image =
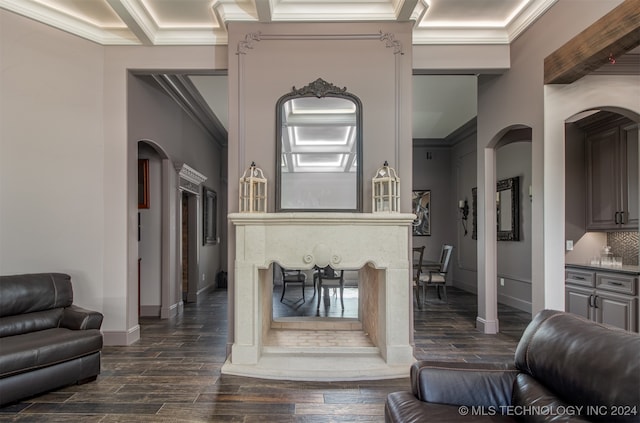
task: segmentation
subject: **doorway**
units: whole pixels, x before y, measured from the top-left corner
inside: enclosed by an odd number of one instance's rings
[[[198,249],[197,222],[198,196],[190,192],[183,190],[181,193],[181,232],[180,236],[181,248],[181,283],[182,301],[186,303],[197,301],[198,283]]]

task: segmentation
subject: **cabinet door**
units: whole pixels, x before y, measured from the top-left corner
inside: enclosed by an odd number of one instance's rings
[[[595,304],[595,321],[617,327],[630,331],[637,332],[636,321],[636,317],[637,299],[633,297],[622,295],[601,291],[596,291]]]
[[[619,140],[619,128],[615,127],[588,135],[586,139],[587,165],[587,230],[598,230],[615,229],[617,225],[616,219],[618,215],[621,194],[620,189],[617,147]]]
[[[592,289],[569,285],[565,285],[565,310],[571,313],[579,315],[592,320],[595,318],[594,314],[594,310],[591,306],[591,300],[594,293]]]
[[[623,183],[623,202],[622,207],[625,212],[623,216],[622,228],[627,229],[637,230],[639,226],[639,210],[640,206],[639,193],[639,158],[640,154],[639,149],[639,133],[640,129],[637,123],[622,128],[621,137],[622,155],[621,159],[624,165],[626,173]]]

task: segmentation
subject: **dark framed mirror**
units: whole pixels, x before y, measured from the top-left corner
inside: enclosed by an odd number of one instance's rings
[[[362,106],[359,98],[345,89],[319,79],[300,89],[293,88],[291,92],[281,96],[276,105],[276,159],[276,211],[327,211],[362,212]]]
[[[497,181],[496,203],[497,211],[497,239],[500,241],[518,241],[520,233],[519,226],[519,177],[515,177]]]
[[[497,181],[496,196],[497,220],[497,241],[519,241],[520,237],[520,230],[519,226],[520,218],[519,193],[519,176]],[[477,188],[473,188],[472,191],[472,239],[477,239]]]

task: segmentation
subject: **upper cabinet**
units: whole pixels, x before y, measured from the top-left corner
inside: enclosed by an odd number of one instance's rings
[[[621,115],[605,112],[599,112],[582,127],[585,131],[587,194],[586,203],[586,231],[627,230],[637,230],[639,218],[638,201],[638,138],[639,126]]]

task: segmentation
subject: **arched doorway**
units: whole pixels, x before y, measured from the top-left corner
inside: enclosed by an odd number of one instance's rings
[[[516,124],[503,129],[496,134],[488,144],[483,153],[485,169],[492,169],[486,174],[482,189],[478,191],[484,197],[477,203],[485,205],[482,215],[484,225],[479,224],[479,230],[483,230],[486,236],[477,238],[484,241],[484,245],[479,245],[478,257],[479,271],[484,272],[484,284],[478,285],[478,311],[477,326],[485,333],[496,333],[500,331],[498,315],[498,303],[500,302],[531,313],[532,293],[531,259],[532,255],[531,238],[531,205],[529,196],[532,177],[532,155],[531,150],[532,130],[529,126]],[[514,221],[511,231],[513,236],[504,241],[499,241],[502,198],[498,187],[503,180],[513,183],[514,178],[517,182],[517,188],[513,188],[507,209],[512,214]],[[523,213],[523,207],[527,208],[527,213]]]
[[[623,264],[638,265],[638,231],[631,228],[637,227],[640,208],[638,164],[640,160],[639,144],[640,120],[637,114],[627,109],[612,107],[601,107],[583,111],[568,118],[565,124],[565,214],[565,260],[567,264],[578,264],[587,263],[601,254],[602,246],[612,246],[614,255],[623,258]]]
[[[162,148],[151,140],[141,140],[137,142],[138,160],[138,226],[137,230],[138,250],[137,261],[138,269],[137,288],[138,316],[168,317],[172,294],[171,279],[172,259],[170,238],[168,234],[168,222],[170,218],[169,206],[168,172],[171,166],[169,158]]]
[[[496,252],[497,266],[497,304],[505,305],[531,314],[532,304],[532,206],[533,199],[531,195],[532,177],[532,132],[530,127],[510,129],[496,145],[496,177],[498,190],[496,194],[498,215],[498,232]],[[506,188],[508,181],[517,181],[517,186],[510,190]],[[498,319],[502,321],[501,314],[508,312],[498,306]],[[503,324],[499,331],[504,332],[508,330]],[[509,231],[514,234],[511,238]],[[513,224],[508,217],[512,218]]]

